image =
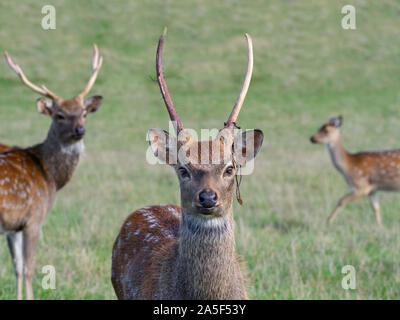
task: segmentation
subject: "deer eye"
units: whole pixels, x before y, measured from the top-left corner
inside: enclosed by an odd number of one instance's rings
[[[178,170],[179,173],[182,178],[190,178],[190,175],[187,169],[183,167],[180,167]]]
[[[56,115],[56,120],[65,120],[65,119],[64,115],[63,115],[59,113],[59,114]]]
[[[224,172],[224,176],[232,176],[234,172],[234,167],[232,166],[228,166]]]

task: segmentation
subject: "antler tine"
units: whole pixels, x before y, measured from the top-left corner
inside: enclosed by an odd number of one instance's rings
[[[178,115],[174,106],[167,87],[164,76],[162,62],[162,52],[163,48],[164,40],[167,30],[167,28],[165,27],[159,41],[157,49],[156,60],[156,68],[157,78],[161,93],[164,101],[171,120],[176,121],[177,125],[176,130],[178,134],[183,128],[183,124]]]
[[[52,99],[57,99],[58,97],[57,95],[52,92],[43,85],[42,88],[39,87],[32,83],[27,79],[19,65],[15,64],[7,52],[5,52],[5,58],[7,63],[10,67],[21,79],[24,84],[30,88],[35,92],[41,95],[48,97]]]
[[[94,44],[93,47],[92,65],[92,73],[95,68],[96,70],[97,64],[98,66],[99,53],[98,48],[96,44]]]
[[[252,75],[253,65],[253,51],[252,40],[249,34],[246,33],[245,36],[247,40],[248,46],[248,65],[246,75],[243,84],[242,88],[238,96],[232,111],[229,117],[227,122],[225,123],[225,127],[231,127],[236,121],[239,113],[242,106],[248,90],[250,83]]]
[[[99,58],[99,52],[98,48],[96,44],[94,44],[93,47],[92,67],[92,71],[91,76],[85,88],[78,96],[83,99],[84,96],[86,96],[93,86],[96,80],[99,71],[102,65],[103,59],[102,55]]]

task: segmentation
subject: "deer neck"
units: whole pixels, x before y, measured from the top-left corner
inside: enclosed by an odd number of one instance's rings
[[[53,125],[52,125],[44,142],[32,148],[37,157],[38,157],[43,168],[47,174],[48,177],[55,185],[57,191],[66,185],[72,177],[75,170],[79,162],[79,159],[84,150],[83,139],[75,143],[67,145],[61,143],[57,137]]]
[[[219,218],[201,218],[186,214],[184,209],[178,248],[177,273],[177,282],[181,289],[182,298],[187,299],[241,299],[246,297],[242,276],[236,259],[234,233],[234,225],[232,214],[227,214]]]
[[[345,173],[347,170],[347,166],[349,154],[348,153],[345,149],[341,138],[340,135],[334,141],[328,144],[328,148],[332,161],[334,165],[340,172]]]

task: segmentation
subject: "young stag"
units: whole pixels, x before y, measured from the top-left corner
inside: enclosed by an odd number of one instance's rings
[[[44,217],[51,208],[55,199],[56,191],[60,190],[71,178],[78,163],[80,155],[84,149],[83,138],[85,134],[85,124],[87,114],[94,112],[101,106],[102,96],[94,96],[85,100],[84,98],[93,86],[102,64],[102,57],[99,58],[98,48],[94,44],[94,50],[91,77],[84,90],[72,99],[66,100],[57,96],[44,86],[39,87],[29,81],[19,66],[15,65],[6,51],[5,55],[6,61],[21,79],[23,83],[35,92],[45,97],[37,99],[37,108],[39,113],[48,116],[52,119],[52,123],[44,142],[24,149],[3,147],[0,154],[0,233],[6,234],[17,280],[17,299],[22,299],[23,295],[22,286],[25,277],[26,299],[33,299],[32,280],[34,269],[34,254]]]
[[[112,260],[112,282],[118,299],[246,299],[247,297],[239,264],[235,250],[232,204],[235,176],[239,167],[246,161],[254,158],[262,145],[263,135],[260,130],[249,130],[234,136],[235,122],[247,92],[251,78],[253,63],[251,36],[246,35],[249,53],[248,68],[243,86],[232,112],[217,138],[211,141],[196,141],[184,127],[176,112],[166,86],[162,65],[162,51],[165,31],[158,42],[156,65],[158,82],[171,120],[176,123],[177,138],[160,129],[150,129],[148,135],[151,148],[157,158],[173,167],[180,181],[181,207],[174,205],[157,205],[143,208],[134,212],[126,219],[114,244]],[[232,141],[239,142],[240,149],[234,150]],[[183,150],[184,157],[176,159],[176,153]],[[226,156],[220,156],[226,150]]]
[[[332,222],[338,213],[346,204],[363,196],[368,196],[378,225],[382,225],[378,199],[376,194],[378,190],[387,191],[400,191],[400,150],[395,150],[372,152],[363,152],[352,154],[347,152],[344,147],[340,135],[340,130],[343,120],[342,116],[339,117],[330,119],[330,121],[322,126],[315,135],[310,138],[312,143],[322,143],[327,145],[333,163],[336,168],[344,177],[351,190],[339,200],[338,204],[328,219],[328,223]]]

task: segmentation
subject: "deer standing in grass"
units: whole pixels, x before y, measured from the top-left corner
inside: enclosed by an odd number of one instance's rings
[[[85,124],[87,114],[94,112],[101,106],[102,96],[94,96],[85,100],[84,98],[93,86],[102,64],[102,57],[99,58],[98,48],[95,44],[92,65],[92,73],[89,81],[84,90],[74,98],[66,100],[59,97],[44,86],[39,87],[28,80],[19,66],[15,65],[6,51],[5,55],[6,61],[11,68],[21,79],[23,83],[35,92],[45,97],[37,99],[37,109],[42,114],[48,116],[52,119],[52,123],[44,142],[24,149],[0,145],[0,156],[0,233],[6,234],[17,280],[17,299],[23,299],[23,282],[25,278],[26,299],[33,299],[32,281],[34,270],[34,255],[43,221],[53,204],[56,192],[68,183],[77,167],[80,156],[84,149],[83,138],[85,134]]]
[[[377,191],[400,191],[400,150],[392,150],[372,152],[361,152],[353,154],[347,152],[343,145],[340,135],[339,127],[341,127],[343,120],[342,116],[332,119],[321,127],[316,134],[311,137],[311,143],[323,143],[327,145],[333,163],[336,168],[344,177],[351,190],[340,199],[336,207],[328,219],[328,223],[332,222],[340,210],[348,203],[364,196],[368,196],[372,208],[375,214],[377,223],[380,227],[382,224],[379,204],[377,196]]]
[[[158,82],[171,120],[176,122],[176,131],[178,138],[183,134],[184,139],[178,139],[159,129],[150,129],[148,135],[152,151],[161,161],[170,165],[176,172],[180,183],[181,207],[174,205],[157,205],[143,208],[134,212],[126,219],[114,244],[112,260],[112,282],[118,299],[247,299],[243,278],[235,250],[232,204],[235,177],[239,166],[254,158],[262,145],[263,135],[260,130],[250,130],[234,135],[235,122],[242,105],[249,86],[253,65],[252,43],[250,36],[246,35],[249,51],[247,71],[243,86],[232,112],[224,127],[213,141],[197,141],[184,129],[171,100],[164,78],[161,58],[165,31],[158,42],[156,65]],[[180,158],[174,161],[173,152],[185,150],[186,160],[182,162]],[[233,154],[233,141],[239,141],[242,148]],[[222,158],[219,151],[227,150],[226,157]],[[217,158],[223,161],[206,161]]]

